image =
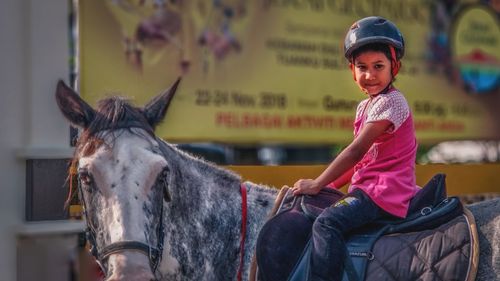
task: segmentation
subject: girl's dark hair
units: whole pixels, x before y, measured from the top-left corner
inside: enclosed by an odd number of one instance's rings
[[[383,52],[390,62],[391,60],[392,62],[392,58],[389,46],[387,44],[381,43],[371,43],[362,46],[357,49],[352,53],[352,57],[351,61],[354,62],[355,59],[361,54],[367,51]]]

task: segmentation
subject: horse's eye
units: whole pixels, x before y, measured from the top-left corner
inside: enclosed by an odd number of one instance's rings
[[[79,176],[80,183],[85,186],[88,186],[92,183],[92,179],[91,175],[87,172],[80,172],[78,176]]]

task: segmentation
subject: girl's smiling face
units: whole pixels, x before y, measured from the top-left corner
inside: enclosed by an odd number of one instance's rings
[[[365,51],[357,56],[354,61],[354,71],[356,82],[361,89],[370,96],[374,96],[378,94],[383,90],[391,83],[393,78],[391,72],[391,62],[383,52],[377,51]]]

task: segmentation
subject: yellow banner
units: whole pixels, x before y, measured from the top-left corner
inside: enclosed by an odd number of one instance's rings
[[[169,86],[179,76],[183,77],[179,90],[171,105],[165,122],[158,129],[157,133],[168,140],[178,142],[185,141],[310,143],[346,143],[352,139],[353,121],[357,103],[365,98],[353,81],[343,56],[343,40],[346,31],[355,20],[370,15],[380,15],[396,23],[405,37],[406,49],[403,66],[395,84],[406,96],[414,114],[419,142],[431,142],[453,139],[500,139],[498,106],[500,99],[500,37],[498,4],[480,5],[473,1],[464,1],[451,5],[447,1],[395,0],[328,0],[308,1],[258,0],[252,1],[230,0],[211,1],[203,0],[186,1],[138,0],[79,0],[80,70],[80,89],[84,98],[92,104],[111,92],[132,97],[139,106]]]

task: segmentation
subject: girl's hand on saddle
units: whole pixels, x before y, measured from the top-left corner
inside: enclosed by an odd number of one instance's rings
[[[301,179],[296,182],[292,188],[293,195],[297,195],[304,194],[314,195],[318,193],[321,189],[321,187],[315,180],[311,179]]]

